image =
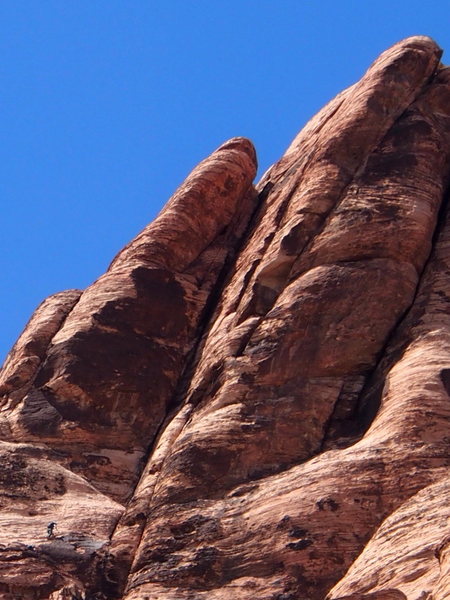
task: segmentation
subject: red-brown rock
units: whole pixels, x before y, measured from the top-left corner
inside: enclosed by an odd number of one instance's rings
[[[414,36],[385,51],[360,81],[327,105],[297,137],[283,156],[253,189],[256,161],[251,143],[239,137],[221,146],[189,176],[159,216],[115,258],[106,274],[84,292],[66,292],[48,299],[38,310],[11,353],[0,376],[2,460],[0,536],[0,590],[6,598],[43,599],[202,600],[446,600],[450,592],[450,510],[447,506],[450,477],[450,224],[447,218],[447,191],[450,180],[450,71],[439,63],[441,51],[430,38]],[[45,539],[45,523],[58,521],[57,537]]]

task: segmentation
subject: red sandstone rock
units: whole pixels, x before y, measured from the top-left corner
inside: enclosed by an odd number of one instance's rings
[[[359,82],[338,96],[303,129],[280,160],[263,177],[254,193],[255,157],[251,143],[238,137],[223,145],[189,176],[156,220],[115,258],[106,274],[80,295],[71,291],[49,299],[36,313],[9,357],[0,378],[2,455],[0,541],[0,590],[5,598],[113,598],[125,600],[248,600],[445,600],[450,592],[449,426],[450,414],[450,228],[445,194],[450,180],[450,70],[439,65],[440,50],[430,38],[414,36],[386,51]],[[56,539],[45,540],[45,524],[52,519],[59,523]]]
[[[35,376],[45,356],[52,339],[62,325],[67,315],[72,309],[82,292],[77,290],[71,290],[50,296],[37,309],[27,325],[23,333],[7,357],[0,374],[0,393],[3,397],[7,395],[21,398],[31,386]]]
[[[251,185],[256,169],[254,150],[247,140],[236,138],[223,145],[196,169],[176,193],[161,214],[116,257],[107,273],[85,291],[59,328],[52,332],[51,342],[35,377],[33,390],[18,404],[11,394],[0,419],[0,425],[12,441],[42,441],[63,452],[69,467],[120,501],[129,497],[139,464],[163,419],[188,355],[193,348],[210,295],[225,261],[229,258],[246,225],[255,200]],[[37,339],[42,333],[34,326],[35,316],[23,337]]]

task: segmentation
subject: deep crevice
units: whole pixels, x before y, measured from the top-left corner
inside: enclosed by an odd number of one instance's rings
[[[363,437],[377,416],[381,402],[386,377],[390,369],[401,356],[412,340],[408,336],[397,348],[395,343],[416,306],[417,300],[421,292],[422,284],[428,270],[433,263],[436,245],[447,222],[450,199],[450,190],[446,189],[439,209],[433,234],[430,253],[419,275],[414,295],[410,305],[400,317],[388,336],[380,352],[377,360],[372,370],[366,375],[365,382],[355,403],[354,410],[349,420],[348,426],[351,431],[348,437],[344,437],[339,440],[339,447],[348,447]],[[336,403],[329,423],[324,434],[324,444],[326,444],[330,429],[333,424],[333,414],[338,408]]]
[[[142,476],[143,471],[168,424],[172,421],[180,407],[186,395],[193,373],[198,363],[200,350],[204,342],[204,336],[209,327],[220,300],[222,293],[242,248],[253,231],[255,222],[265,204],[266,199],[273,184],[269,182],[260,193],[256,195],[255,205],[244,231],[234,247],[230,248],[203,310],[199,317],[197,331],[193,337],[196,341],[185,359],[185,366],[180,376],[171,400],[167,405],[166,414],[157,428],[154,436],[141,460],[141,469],[134,488],[130,493],[130,498],[132,498]],[[131,566],[131,561],[124,572],[123,567],[116,584],[116,591],[112,592],[116,595],[111,597],[120,598],[125,587]],[[139,536],[136,546],[138,548],[145,530],[146,518],[141,525]],[[112,541],[120,519],[119,519],[111,533],[109,540]],[[252,185],[246,193],[251,193]],[[106,572],[99,577],[107,577]],[[147,505],[152,501],[149,497]],[[124,514],[128,510],[126,504]]]

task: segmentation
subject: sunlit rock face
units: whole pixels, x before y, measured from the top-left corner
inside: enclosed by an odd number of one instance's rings
[[[430,38],[413,36],[381,54],[362,79],[330,102],[296,137],[285,154],[254,187],[256,153],[250,141],[237,137],[220,146],[189,175],[157,218],[119,253],[106,273],[84,291],[70,290],[48,298],[37,310],[8,357],[0,376],[0,504],[0,596],[6,600],[90,600],[446,600],[450,595],[450,229],[447,214],[447,191],[450,180],[450,70],[440,65],[441,50]],[[46,532],[49,521],[57,524],[53,532]]]

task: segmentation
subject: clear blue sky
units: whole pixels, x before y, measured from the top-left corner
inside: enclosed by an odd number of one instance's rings
[[[1,140],[0,173],[2,220],[0,247],[1,294],[0,299],[0,363],[41,299],[62,289],[86,287],[106,269],[114,254],[149,222],[192,168],[227,138],[241,134],[254,140],[262,172],[281,155],[293,137],[311,116],[335,94],[359,78],[380,52],[402,38],[416,34],[428,34],[450,51],[450,6],[447,1],[391,0],[57,0],[1,0],[0,5]]]

